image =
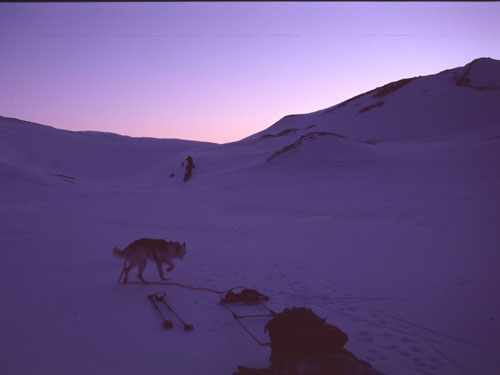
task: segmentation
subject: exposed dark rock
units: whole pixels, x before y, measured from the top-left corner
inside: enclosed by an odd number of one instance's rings
[[[306,140],[312,140],[318,137],[319,136],[335,136],[341,138],[348,138],[346,137],[336,133],[328,132],[310,132],[300,137],[297,141],[292,144],[289,145],[274,153],[266,161],[270,161],[274,158],[284,153],[297,148],[298,147]]]
[[[359,113],[363,113],[368,111],[372,109],[373,108],[380,107],[384,105],[384,102],[382,101],[380,101],[372,105],[369,105],[365,107],[360,110],[359,109]]]
[[[406,85],[415,79],[417,77],[412,77],[414,78],[408,78],[404,79],[394,82],[388,84],[379,89],[376,90],[378,90],[375,94],[370,97],[373,98],[380,98],[388,95],[392,93]]]
[[[65,182],[75,184],[76,180],[76,178],[74,177],[68,176],[61,174],[55,173],[51,173],[47,172],[47,174],[57,177],[62,181]]]
[[[493,136],[489,137],[480,139],[482,141],[489,140],[493,140],[500,139],[500,136]]]
[[[479,91],[494,91],[499,87],[491,86],[479,86],[473,85],[470,79],[470,73],[473,66],[479,59],[477,59],[468,64],[467,68],[464,73],[460,76],[456,71],[453,76],[453,80],[454,80],[456,85],[462,87],[472,88]]]
[[[412,78],[408,78],[393,82],[381,87],[379,87],[359,95],[353,97],[349,99],[322,113],[322,115],[325,115],[344,106],[349,103],[355,100],[371,93],[376,92],[370,98],[378,98],[383,97],[390,94],[404,86],[409,83],[418,77],[414,77]]]
[[[268,138],[272,138],[287,135],[296,131],[300,129],[294,128],[289,128],[291,129],[286,129],[277,134],[265,134],[260,137],[264,139]]]
[[[357,95],[335,106],[335,107],[328,110],[322,113],[322,116],[327,114],[344,106],[352,101],[353,101],[365,95],[369,94],[378,89],[374,89],[365,93]]]

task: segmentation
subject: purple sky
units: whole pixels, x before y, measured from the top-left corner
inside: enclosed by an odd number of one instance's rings
[[[478,57],[500,58],[500,2],[404,2],[349,3],[335,2],[292,2],[166,3],[4,3],[0,4],[0,115],[32,121],[64,129],[108,131],[126,135],[199,140],[223,143],[238,140],[266,128],[287,114],[311,112],[331,106],[363,92],[401,78],[438,73],[443,70],[463,65]]]

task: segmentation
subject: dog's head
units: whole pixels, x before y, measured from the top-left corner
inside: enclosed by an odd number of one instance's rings
[[[179,259],[183,259],[186,254],[186,243],[180,244],[179,242],[175,242],[175,250],[176,248],[175,255],[176,253],[175,257]]]

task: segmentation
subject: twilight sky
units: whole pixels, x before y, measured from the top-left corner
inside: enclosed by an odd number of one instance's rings
[[[398,79],[435,73],[465,64],[478,57],[500,58],[500,2],[379,2],[371,3],[317,2],[241,2],[219,3],[175,2],[127,3],[0,3],[0,115],[36,122],[62,129],[107,131],[137,137],[178,138],[223,143],[238,140],[268,127],[285,115],[311,112],[334,105],[353,96]]]

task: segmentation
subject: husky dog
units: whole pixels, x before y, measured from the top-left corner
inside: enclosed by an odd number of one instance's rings
[[[162,239],[153,239],[143,238],[130,243],[123,251],[116,247],[112,250],[114,255],[120,257],[125,257],[123,268],[118,283],[125,272],[123,283],[127,283],[129,270],[138,265],[138,279],[145,283],[147,282],[143,279],[143,272],[149,259],[155,262],[157,266],[159,274],[162,280],[167,280],[164,276],[162,269],[162,262],[171,266],[167,269],[167,273],[174,268],[173,258],[183,259],[186,253],[186,246],[185,241],[182,245],[178,242],[166,241]]]

